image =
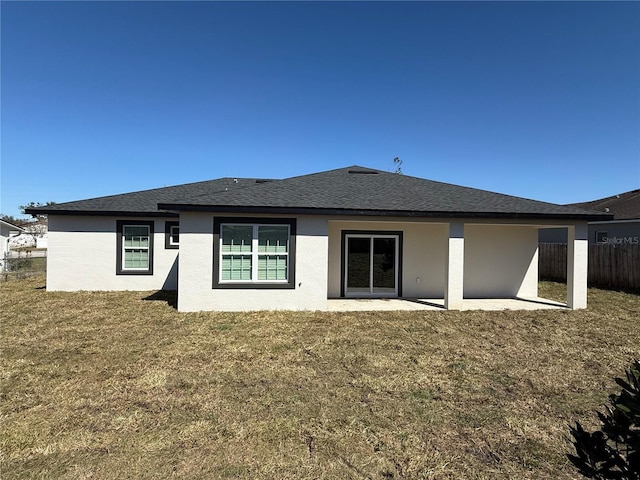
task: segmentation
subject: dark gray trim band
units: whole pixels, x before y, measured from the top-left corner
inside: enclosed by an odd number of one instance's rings
[[[546,219],[565,220],[600,220],[613,219],[613,215],[607,214],[530,213],[524,212],[477,212],[455,211],[419,211],[397,210],[374,210],[327,208],[295,207],[242,206],[216,205],[171,204],[159,203],[158,208],[167,210],[180,211],[208,212],[262,214],[309,215],[328,215],[371,216],[424,218],[444,218],[509,219],[534,220]]]
[[[247,213],[252,214],[316,215],[365,216],[371,217],[384,216],[419,218],[444,218],[505,219],[536,220],[566,220],[599,221],[613,220],[614,216],[610,214],[561,214],[501,212],[428,211],[384,210],[372,210],[300,207],[291,208],[285,207],[209,205],[167,204],[159,203],[158,208],[166,211],[133,212],[115,211],[72,210],[26,209],[25,214],[108,216],[147,217],[179,217],[178,211],[234,213],[239,214]]]
[[[179,214],[175,212],[159,211],[156,210],[147,212],[133,211],[124,211],[106,210],[102,211],[88,210],[54,210],[26,209],[24,214],[36,214],[40,215],[44,214],[51,215],[65,215],[88,216],[104,216],[137,217],[179,217]]]

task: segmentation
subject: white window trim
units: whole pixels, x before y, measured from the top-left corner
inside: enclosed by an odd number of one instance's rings
[[[149,271],[151,264],[151,229],[149,225],[131,224],[124,224],[122,227],[122,258],[121,271],[137,271],[144,272]],[[148,245],[145,247],[127,247],[125,244],[126,240],[125,229],[129,227],[141,227],[146,228],[147,232],[148,241]],[[145,268],[136,268],[126,267],[126,249],[135,250],[147,250],[148,254],[148,259],[149,265]]]
[[[252,284],[250,283],[262,284],[266,283],[271,284],[288,284],[289,280],[291,267],[289,254],[291,247],[291,230],[290,225],[286,224],[238,223],[221,223],[220,228],[218,270],[219,284]],[[251,252],[223,252],[223,230],[225,226],[249,226],[253,228],[252,235]],[[287,252],[258,252],[258,235],[259,227],[287,227]],[[222,258],[225,256],[251,256],[251,279],[245,280],[222,280]],[[262,256],[287,256],[287,278],[284,280],[258,280],[258,259]]]

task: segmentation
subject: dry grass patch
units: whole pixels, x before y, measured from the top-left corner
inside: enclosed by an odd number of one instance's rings
[[[367,313],[276,312],[179,314],[170,305],[172,296],[134,292],[98,293],[46,293],[43,278],[2,282],[2,359],[2,434],[0,438],[2,478],[86,478],[97,479],[192,478],[578,478],[564,456],[570,449],[566,424],[574,419],[595,421],[592,413],[616,388],[612,378],[622,373],[633,357],[640,356],[640,296],[590,289],[588,311],[435,312],[423,311]],[[562,286],[545,282],[540,289],[545,296],[560,295]]]

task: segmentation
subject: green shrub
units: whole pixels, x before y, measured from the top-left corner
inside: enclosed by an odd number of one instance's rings
[[[17,271],[29,269],[32,267],[33,262],[31,257],[21,257],[9,259],[9,271]]]
[[[619,395],[612,394],[609,398],[609,405],[605,405],[606,413],[597,412],[602,425],[600,429],[591,433],[584,430],[578,421],[575,427],[569,427],[577,455],[568,455],[569,459],[585,477],[599,479],[640,480],[640,360],[635,360],[626,374],[627,380],[616,378],[616,383],[623,388]]]

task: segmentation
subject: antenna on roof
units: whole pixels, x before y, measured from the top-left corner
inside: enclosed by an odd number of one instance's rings
[[[403,161],[398,157],[395,157],[393,160],[394,166],[395,164],[395,169],[393,173],[402,175],[402,165]]]

